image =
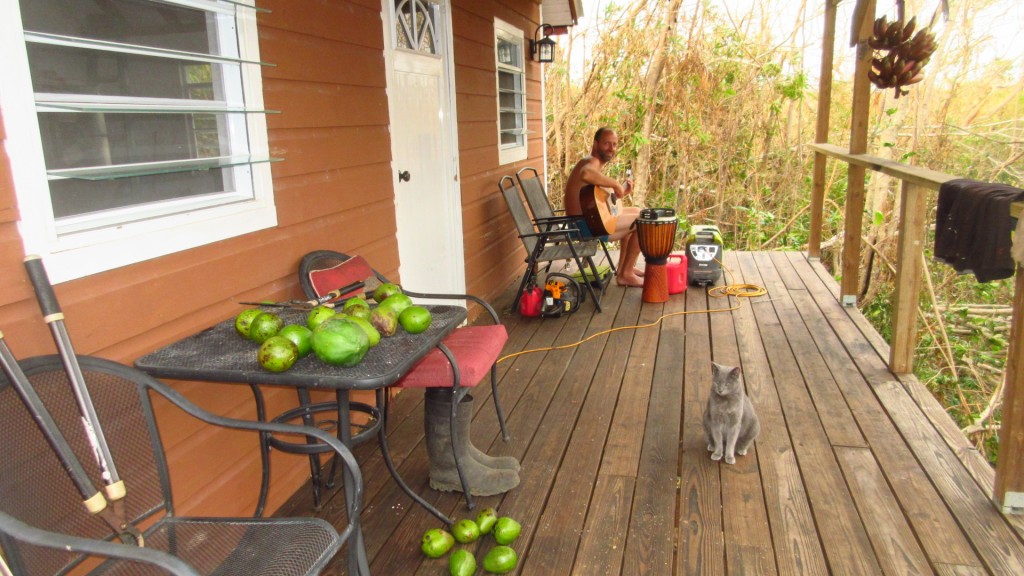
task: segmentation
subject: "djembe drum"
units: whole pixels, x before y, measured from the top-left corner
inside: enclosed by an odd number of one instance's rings
[[[642,210],[635,223],[639,246],[646,262],[642,297],[644,302],[658,303],[668,301],[668,287],[666,266],[667,260],[673,249],[678,222],[673,208],[648,208]]]

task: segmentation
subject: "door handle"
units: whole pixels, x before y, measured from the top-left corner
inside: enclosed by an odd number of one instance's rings
[[[406,182],[410,181],[411,177],[409,171],[399,171],[398,174],[398,178],[400,182]]]

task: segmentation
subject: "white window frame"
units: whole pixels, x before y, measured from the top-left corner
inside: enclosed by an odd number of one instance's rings
[[[38,254],[44,259],[51,281],[59,283],[220,241],[277,225],[270,163],[264,162],[251,164],[251,199],[246,178],[245,200],[211,207],[184,202],[181,211],[169,215],[145,218],[106,228],[58,233],[48,191],[48,182],[18,0],[0,0],[0,54],[4,55],[5,75],[0,87],[0,107],[5,135],[4,147],[9,160],[19,215],[18,228],[27,254]],[[249,61],[260,61],[255,10],[241,7],[236,20],[240,58]],[[266,118],[263,113],[248,113],[246,117],[249,155],[254,158],[269,158]],[[263,110],[262,72],[257,64],[241,64],[242,80],[247,110]],[[164,0],[190,6],[230,8],[232,4],[254,5],[254,0],[234,0],[227,2],[212,0]]]
[[[496,96],[496,103],[498,116],[496,124],[498,137],[499,164],[507,164],[526,159],[528,155],[528,143],[525,132],[527,124],[526,95],[526,67],[525,38],[522,30],[495,17],[494,24],[495,68]],[[522,111],[522,140],[520,144],[501,144],[501,124],[500,75],[502,71],[520,75],[523,90]],[[519,68],[512,67],[500,62],[498,54],[499,39],[514,44],[519,51],[519,61],[523,65]]]

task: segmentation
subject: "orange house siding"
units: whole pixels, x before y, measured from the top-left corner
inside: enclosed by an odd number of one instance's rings
[[[301,255],[313,249],[332,248],[364,255],[384,274],[397,279],[399,260],[396,240],[387,95],[380,0],[266,0],[257,3],[273,12],[259,14],[261,59],[277,65],[263,70],[265,107],[281,112],[267,116],[271,155],[286,159],[271,166],[279,226],[65,283],[56,287],[76,351],[130,363],[139,356],[238,313],[238,300],[295,298],[302,295],[295,272]],[[452,8],[467,281],[469,292],[493,299],[521,273],[523,252],[496,186],[499,177],[526,165],[543,166],[540,116],[530,117],[530,159],[514,165],[498,166],[492,22],[494,15],[533,34],[540,7],[531,0],[492,2],[457,0]],[[259,460],[252,437],[212,431],[168,409],[160,422],[169,447],[178,512],[196,510],[209,514],[248,514],[256,501]],[[17,227],[18,211],[5,147],[0,162],[0,327],[18,358],[56,352],[22,268],[24,249]],[[198,404],[225,415],[253,418],[254,410],[250,389],[240,385],[181,382],[174,384]],[[269,507],[272,511],[307,480],[306,458],[274,453]],[[293,390],[266,388],[269,414],[295,405]],[[529,64],[529,110],[541,110],[540,66]],[[213,487],[226,487],[237,499],[211,498]]]

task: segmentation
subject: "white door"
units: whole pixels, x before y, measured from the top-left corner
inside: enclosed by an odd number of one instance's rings
[[[450,56],[451,51],[450,18],[446,5],[426,0],[384,0],[387,49],[389,98],[398,244],[402,284],[413,291],[439,293],[465,293],[465,281],[461,202],[458,174],[453,91]]]

